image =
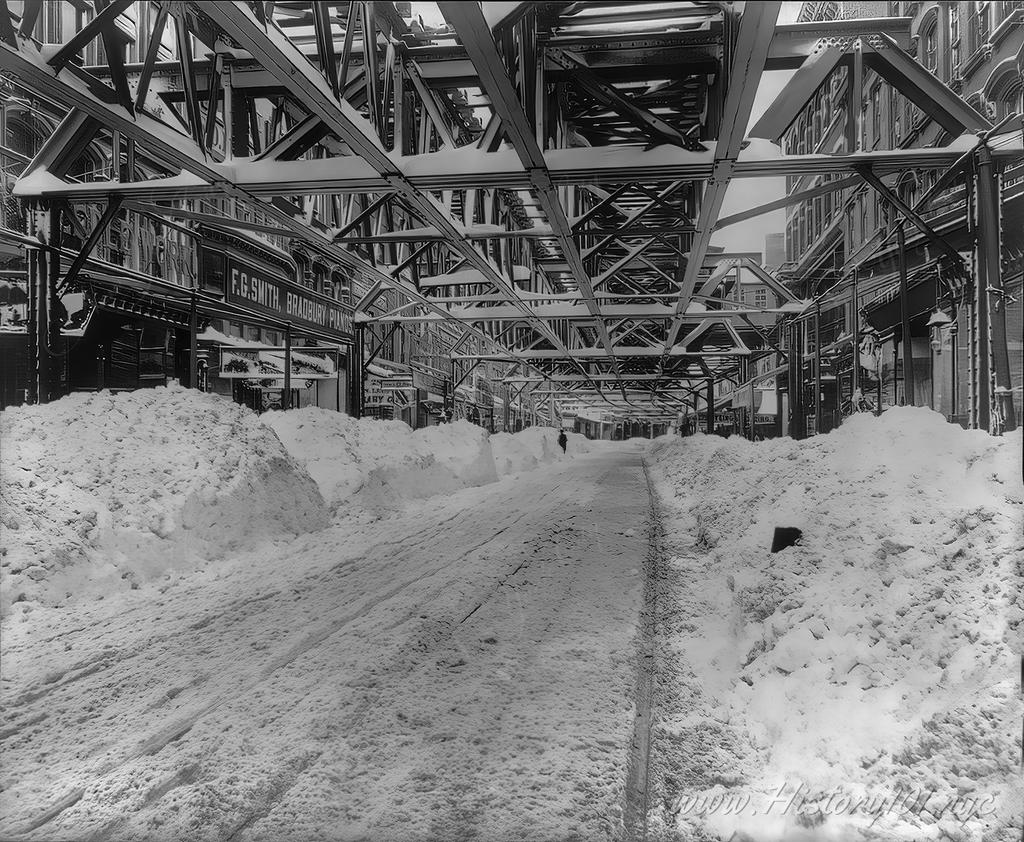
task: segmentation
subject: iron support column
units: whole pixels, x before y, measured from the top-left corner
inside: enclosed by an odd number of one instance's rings
[[[1014,431],[1017,425],[1012,397],[1006,329],[1006,301],[1002,282],[1000,236],[1000,199],[999,180],[989,147],[982,143],[978,148],[977,195],[979,218],[979,253],[984,254],[983,270],[977,282],[978,300],[985,303],[987,319],[979,319],[979,336],[988,341],[990,333],[991,367],[995,382],[995,398],[1004,431]],[[988,355],[979,355],[979,365],[986,375],[979,381],[987,412],[989,404],[988,392],[991,380]]]
[[[190,296],[189,317],[189,371],[186,385],[190,388],[195,389],[199,387],[198,378],[198,319],[197,292],[193,289]]]
[[[860,382],[859,321],[858,293],[859,277],[859,268],[855,267],[852,271],[851,282],[851,310],[852,314],[851,325],[852,342],[851,397],[851,402],[856,412],[856,400],[855,396],[860,386]]]
[[[363,416],[363,382],[364,334],[365,328],[363,324],[357,323],[354,327],[354,338],[350,360],[349,405],[349,412],[352,417],[359,418]]]
[[[705,429],[708,434],[714,433],[714,417],[715,413],[714,408],[714,379],[709,379],[707,384],[706,397],[707,407]]]
[[[902,222],[897,225],[897,247],[899,274],[899,286],[902,335],[901,343],[902,348],[904,403],[910,406],[914,406],[914,379],[912,345],[910,330],[910,317],[908,295],[908,283],[905,246],[905,235]]]
[[[287,323],[285,327],[284,337],[285,343],[284,366],[284,383],[282,399],[282,410],[287,410],[291,408],[291,380],[292,358],[292,343],[291,324]]]
[[[814,386],[815,390],[814,401],[815,423],[815,434],[821,434],[822,409],[821,404],[821,359],[820,338],[819,334],[820,328],[820,303],[816,303],[814,317],[814,339],[815,347],[814,370]]]
[[[806,423],[804,411],[803,376],[803,346],[802,337],[803,325],[798,321],[794,321],[790,327],[790,343],[788,364],[790,409],[790,436],[797,441],[806,437]]]

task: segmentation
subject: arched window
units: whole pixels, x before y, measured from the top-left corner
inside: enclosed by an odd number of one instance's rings
[[[907,172],[900,180],[897,186],[897,194],[903,201],[912,207],[914,206],[918,189],[918,182],[917,175],[912,172]]]
[[[937,25],[935,21],[932,21],[924,32],[921,38],[921,62],[926,69],[933,72],[937,69],[937,44],[938,40]]]
[[[1024,113],[1024,78],[1014,63],[998,74],[993,74],[992,80],[986,87],[986,97],[994,111],[993,118],[997,123],[1009,115]]]

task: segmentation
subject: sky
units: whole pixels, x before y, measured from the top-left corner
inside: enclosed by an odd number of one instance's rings
[[[711,244],[724,247],[728,251],[763,251],[766,234],[785,231],[785,210],[780,210],[724,229],[713,237]],[[785,178],[758,178],[732,182],[724,200],[721,216],[726,216],[785,196]],[[792,76],[793,71],[774,71],[763,74],[755,100],[748,128],[757,121]],[[412,2],[413,15],[420,15],[426,25],[441,25],[445,20],[434,2]],[[797,21],[802,2],[784,2],[777,22],[786,23]]]

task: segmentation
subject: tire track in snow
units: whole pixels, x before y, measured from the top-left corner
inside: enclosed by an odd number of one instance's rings
[[[433,619],[427,626],[428,635],[417,635],[414,657],[405,646],[397,652],[384,671],[391,681],[420,667],[427,656],[449,641],[472,614],[527,568],[536,558],[531,556],[505,569],[505,573],[460,601],[448,617]],[[303,754],[287,762],[278,773],[272,775],[269,787],[264,791],[256,809],[239,818],[221,838],[225,842],[234,842],[255,823],[270,814],[276,804],[286,797],[305,770],[320,759],[323,751]],[[351,715],[343,719],[339,729],[344,733],[356,732],[369,716],[378,712],[381,699],[389,690],[382,682],[375,692],[362,698]],[[447,567],[472,555],[483,546],[491,543],[536,513],[530,510],[493,533],[485,540],[443,566]],[[90,842],[115,839],[114,833],[125,828],[125,820],[117,819],[89,837]],[[195,779],[195,774],[187,781],[178,781],[179,775],[174,775],[171,785],[161,784],[154,788],[159,795],[147,795],[145,805],[150,805],[176,786]],[[420,609],[416,609],[385,625],[382,630],[390,630],[420,616]],[[381,663],[372,666],[352,682],[357,686],[383,671]],[[450,582],[444,581],[427,597],[426,602],[450,590]],[[560,488],[561,483],[539,496],[538,502],[551,496]],[[428,578],[439,571],[435,570],[420,578]],[[328,636],[317,635],[319,644]],[[475,607],[466,614],[467,607],[474,603]],[[272,673],[281,666],[267,671],[267,677]],[[310,651],[314,646],[304,647],[304,652]],[[507,547],[519,541],[514,541],[502,546]],[[395,588],[394,596],[403,588]],[[370,607],[360,615],[369,613]]]
[[[582,573],[581,560],[601,555],[602,541],[609,537],[634,534],[615,529],[614,518],[594,519],[593,525],[564,524],[579,515],[565,515],[561,506],[546,513],[537,530],[529,534],[515,563],[498,583],[489,587],[488,599],[470,595],[444,611],[447,617],[440,639],[434,637],[433,645],[421,647],[422,653],[402,670],[388,668],[382,672],[386,685],[376,687],[375,698],[391,701],[404,698],[414,708],[421,702],[427,705],[447,698],[444,689],[447,681],[455,680],[459,682],[454,689],[465,682],[486,689],[486,677],[492,673],[488,658],[505,653],[506,658],[498,658],[502,671],[511,670],[513,675],[504,676],[516,687],[506,692],[500,691],[493,704],[484,705],[486,728],[481,731],[462,719],[463,713],[455,713],[454,722],[443,714],[451,703],[474,705],[469,699],[443,701],[437,712],[442,717],[429,724],[415,726],[412,734],[421,740],[419,754],[397,760],[387,751],[393,734],[387,720],[395,712],[374,708],[375,720],[369,731],[349,729],[347,721],[343,729],[359,746],[339,769],[331,756],[339,754],[338,749],[324,757],[324,764],[309,773],[303,788],[292,788],[299,798],[289,801],[275,819],[260,828],[253,838],[273,839],[279,836],[282,817],[307,811],[311,803],[301,795],[304,790],[315,789],[316,776],[353,782],[373,779],[367,773],[380,764],[380,758],[389,758],[398,777],[390,775],[391,786],[408,801],[401,808],[402,812],[408,808],[409,798],[426,798],[434,803],[412,826],[419,830],[412,838],[449,839],[488,839],[495,828],[486,828],[485,823],[494,817],[481,814],[477,801],[481,796],[479,789],[463,790],[461,784],[447,780],[450,773],[458,776],[465,760],[458,747],[502,738],[502,721],[508,714],[512,719],[511,730],[517,730],[517,721],[522,713],[516,706],[529,699],[531,690],[523,694],[522,687],[536,687],[542,695],[549,689],[546,679],[542,689],[534,672],[546,663],[549,670],[552,644],[580,631],[577,625],[584,617],[592,620],[604,614],[587,607],[590,583],[581,588],[582,598],[573,597],[573,585]],[[580,781],[574,773],[554,778],[566,794],[576,792],[575,808],[587,812],[587,822],[595,822],[590,796],[597,792],[605,806],[617,809],[620,803],[625,772],[625,762],[614,768],[614,757],[618,754],[625,761],[629,741],[630,713],[626,711],[621,720],[622,739],[613,741],[589,740],[586,729],[575,731],[587,746],[582,750],[593,763],[593,749],[611,764],[612,774],[604,776],[604,792],[599,786],[594,790],[585,770]],[[511,649],[502,649],[500,641],[482,638],[479,623],[481,616],[490,616],[489,621],[483,621],[486,629],[496,622],[503,624],[511,617],[525,617],[525,636],[514,635],[510,640]],[[361,839],[406,839],[393,823],[394,807],[382,814],[386,828],[366,815],[359,819]],[[444,641],[461,638],[462,642],[454,647],[453,677],[438,676],[429,656]],[[517,734],[521,740],[540,741],[526,751],[528,757],[541,754],[561,739],[550,740],[556,734],[524,733]],[[337,804],[332,807],[347,816],[350,805],[360,810],[358,796],[350,793],[345,797],[346,806]],[[578,697],[582,689],[573,684],[565,686],[571,689],[572,698],[588,710],[594,699]],[[535,587],[525,605],[511,595],[525,585]],[[612,554],[602,563],[607,571],[621,563],[613,560],[625,554],[608,546]],[[294,838],[324,838],[328,824]],[[630,668],[624,670],[623,701],[629,701],[630,692],[628,687]],[[601,483],[610,475],[620,478],[621,469],[603,473],[597,482]],[[628,634],[632,633],[636,616],[627,614]],[[417,681],[409,677],[418,672],[425,673],[427,684],[422,686],[424,674]],[[432,743],[439,731],[443,731],[442,742]],[[642,518],[643,510],[640,506],[640,518],[626,521],[631,525]],[[471,663],[467,666],[459,655],[464,653]],[[468,613],[465,608],[476,598],[476,603]],[[604,687],[593,696],[604,698]],[[398,746],[408,746],[407,741],[399,741]],[[593,727],[593,722],[588,715],[585,720]],[[616,490],[606,491],[610,499]],[[618,588],[614,588],[614,599],[618,598]],[[465,653],[471,649],[475,652],[473,657]],[[364,785],[376,789],[377,785],[371,783]],[[490,778],[483,778],[484,789]],[[338,748],[348,746],[345,739]],[[506,661],[510,655],[514,666]],[[430,793],[418,797],[417,792]],[[584,583],[591,579],[584,574]],[[622,485],[613,481],[607,485]],[[561,631],[551,631],[560,625]],[[543,838],[561,838],[549,835]],[[592,519],[585,514],[583,520]],[[430,728],[429,732],[417,728]]]
[[[664,562],[661,515],[646,462],[642,460],[649,501],[648,552],[644,561],[643,607],[640,616],[636,694],[636,713],[625,792],[624,815],[624,840],[641,842],[647,838],[647,820],[649,809],[649,781],[654,690],[656,671],[656,641],[658,626],[658,594],[662,586]]]
[[[359,610],[348,613],[322,626],[271,660],[254,680],[221,694],[188,715],[169,724],[139,743],[134,750],[114,761],[100,767],[85,784],[76,786],[55,800],[52,804],[15,833],[20,836],[27,835],[49,824],[80,802],[89,789],[129,764],[144,757],[154,755],[169,744],[185,737],[199,721],[239,697],[247,695],[272,675],[384,603],[393,599],[416,584],[432,577],[467,558],[524,520],[533,516],[544,500],[557,493],[565,483],[559,482],[544,489],[534,500],[535,508],[518,512],[503,526],[456,556],[410,578],[363,604]],[[373,548],[378,553],[383,549],[398,547],[404,551],[396,557],[416,556],[419,550],[433,541],[450,539],[450,523],[455,520],[472,521],[474,516],[472,510],[461,509],[417,534],[413,532],[394,541],[382,542]],[[308,594],[339,568],[338,564],[299,581]],[[282,593],[276,591],[259,597],[238,600],[231,606],[237,609]],[[117,661],[124,661],[148,648],[154,642],[151,637],[140,647],[124,654]],[[415,610],[399,622],[405,622],[414,617]],[[211,624],[204,624],[197,631],[205,631]],[[99,667],[108,667],[112,664],[102,663]]]

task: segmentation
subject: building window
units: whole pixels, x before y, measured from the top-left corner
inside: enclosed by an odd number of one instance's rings
[[[924,34],[922,41],[922,53],[921,60],[924,67],[933,73],[937,67],[937,26],[935,22],[932,22]]]
[[[969,17],[967,22],[968,56],[974,56],[988,40],[991,32],[989,2],[983,2],[975,0],[970,5]]]
[[[958,76],[961,58],[961,33],[959,4],[953,3],[950,9],[950,39],[951,61],[951,68],[953,76]]]
[[[1024,113],[1024,86],[1021,75],[1015,71],[1009,71],[993,87],[989,99],[995,110],[994,118],[997,123],[1011,115]]]

